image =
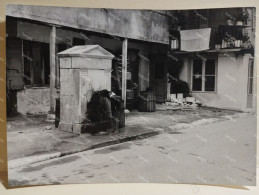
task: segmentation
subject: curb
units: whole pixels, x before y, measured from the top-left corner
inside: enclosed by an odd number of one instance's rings
[[[27,165],[48,160],[51,159],[60,157],[61,153],[59,152],[55,152],[55,153],[39,155],[40,156],[30,156],[22,158],[20,158],[8,161],[8,168],[11,169]]]
[[[61,152],[57,152],[49,154],[45,154],[37,156],[30,156],[22,158],[11,160],[8,163],[8,169],[12,169],[28,165],[44,161],[69,155],[77,153],[95,149],[113,145],[116,144],[122,143],[138,139],[143,139],[157,135],[161,133],[162,132],[156,131],[152,131],[145,133],[127,137],[125,137],[109,141],[95,144],[89,147],[81,149],[69,151]]]
[[[60,157],[77,153],[82,152],[89,150],[91,150],[104,147],[109,146],[116,144],[122,143],[138,139],[142,139],[154,136],[160,134],[160,132],[156,131],[151,131],[146,133],[145,133],[128,137],[121,138],[114,140],[109,141],[95,144],[89,147],[72,151],[68,151],[64,152],[61,153]]]

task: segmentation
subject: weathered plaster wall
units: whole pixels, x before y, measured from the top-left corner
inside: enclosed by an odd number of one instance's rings
[[[60,7],[35,6],[19,5],[12,5],[10,4],[6,6],[6,12],[7,16],[17,17],[35,20],[79,29],[80,29],[98,32],[107,34],[116,35],[122,37],[126,37],[134,39],[142,40],[167,44],[169,42],[168,29],[168,17],[158,12],[147,10],[131,10],[109,9],[78,8]]]
[[[48,88],[29,88],[31,89],[26,89],[22,91],[17,92],[17,111],[22,114],[47,114],[50,109],[50,89]]]
[[[222,108],[228,109],[243,110],[243,111],[247,110],[247,92],[248,70],[248,65],[249,55],[240,55],[236,58],[234,54],[228,54],[226,55],[220,54],[218,58],[216,88],[216,92],[192,92],[192,96],[196,97],[199,100],[206,106]],[[190,74],[191,64],[189,63],[185,63],[182,73],[180,78],[186,81],[190,84],[190,78],[191,78]]]
[[[17,32],[16,36],[19,38],[27,40],[41,42],[45,43],[49,43],[50,37],[51,27],[46,25],[36,24],[28,22],[22,21],[17,21]],[[78,38],[82,39],[87,40],[87,37],[82,33],[77,32],[70,30],[66,30],[59,28],[57,28],[56,33],[56,44],[66,44],[72,46],[73,38]]]

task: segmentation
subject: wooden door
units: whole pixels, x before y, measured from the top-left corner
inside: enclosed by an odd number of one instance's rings
[[[167,57],[164,55],[154,55],[152,56],[151,57],[151,89],[152,87],[155,91],[156,95],[156,101],[160,103],[164,103],[166,101],[167,89],[167,65],[166,67]]]

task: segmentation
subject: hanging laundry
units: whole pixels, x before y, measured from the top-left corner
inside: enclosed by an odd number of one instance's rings
[[[211,28],[204,28],[204,29],[186,30],[184,30],[180,31],[181,41],[181,51],[190,51],[188,52],[197,51],[209,50],[210,36],[211,32]]]

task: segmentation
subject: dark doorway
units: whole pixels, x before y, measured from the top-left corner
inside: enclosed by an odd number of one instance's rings
[[[156,101],[160,103],[164,103],[166,99],[167,78],[167,56],[165,55],[159,54],[155,54],[150,56],[151,62],[151,69],[150,73],[151,83],[151,87],[155,90],[156,96]]]

